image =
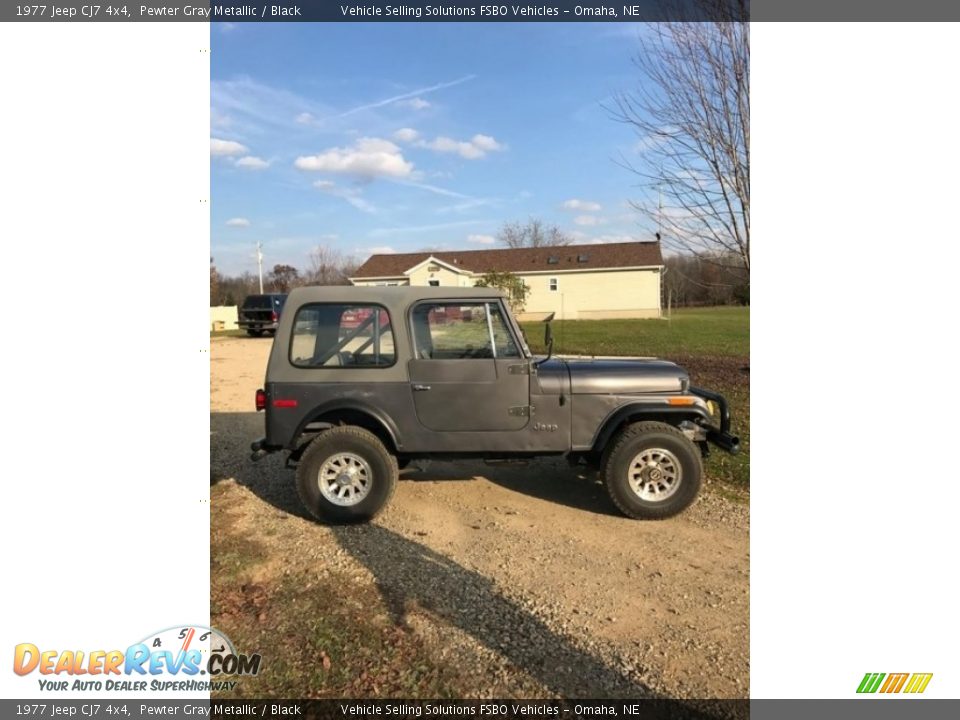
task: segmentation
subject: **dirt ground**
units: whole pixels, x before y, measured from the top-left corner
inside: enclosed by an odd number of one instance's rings
[[[262,416],[253,412],[254,392],[262,383],[271,339],[211,338],[211,473],[212,533],[242,536],[257,544],[263,559],[253,570],[258,583],[293,574],[303,578],[344,577],[358,593],[375,592],[391,610],[387,621],[416,636],[436,659],[471,665],[458,682],[462,691],[503,696],[741,698],[749,695],[749,511],[746,497],[708,483],[698,502],[679,517],[660,522],[637,522],[620,517],[597,480],[568,468],[564,461],[539,461],[526,466],[489,466],[481,462],[435,463],[405,471],[389,508],[370,525],[330,528],[305,518],[293,486],[293,473],[278,454],[253,465],[248,459],[250,441],[263,434]],[[227,559],[213,557],[214,569],[226,567]]]

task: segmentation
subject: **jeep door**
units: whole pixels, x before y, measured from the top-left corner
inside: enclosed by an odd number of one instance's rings
[[[499,300],[475,300],[430,300],[419,303],[412,308],[410,318],[415,357],[409,361],[409,375],[417,418],[424,427],[437,432],[502,431],[522,430],[529,423],[529,360],[522,355]]]

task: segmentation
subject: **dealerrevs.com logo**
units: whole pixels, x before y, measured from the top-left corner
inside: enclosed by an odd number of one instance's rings
[[[868,673],[864,675],[856,691],[859,694],[871,694],[875,693],[888,694],[896,694],[900,693],[913,694],[923,693],[933,676],[932,673]]]
[[[227,637],[215,629],[198,625],[173,626],[151,634],[121,650],[70,650],[42,649],[31,643],[22,643],[15,646],[13,669],[17,675],[26,676],[36,673],[40,689],[46,691],[200,691],[233,690],[239,682],[233,676],[256,676],[260,670],[261,658],[259,654],[240,654]]]

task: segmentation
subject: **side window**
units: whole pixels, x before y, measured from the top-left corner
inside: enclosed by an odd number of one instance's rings
[[[290,352],[291,363],[299,367],[364,367],[371,368],[392,366],[396,359],[391,320],[385,308],[372,305],[312,304],[303,306],[298,310],[294,321]]]
[[[412,319],[417,356],[424,359],[488,359],[496,357],[520,357],[519,353],[498,306],[491,303],[480,303],[463,305],[456,303],[429,303],[419,305],[414,309]]]
[[[549,278],[549,290],[552,292],[556,292],[558,289],[558,278]]]

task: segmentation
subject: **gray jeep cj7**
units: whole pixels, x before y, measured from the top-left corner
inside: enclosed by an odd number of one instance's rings
[[[273,451],[288,450],[288,466],[295,466],[298,492],[310,514],[327,521],[368,520],[386,505],[395,489],[399,469],[413,460],[470,458],[518,460],[544,456],[563,456],[572,464],[599,468],[612,500],[623,513],[631,518],[656,519],[672,516],[691,504],[699,490],[709,442],[732,454],[739,451],[739,440],[731,434],[727,403],[721,395],[690,386],[686,371],[671,362],[653,359],[553,359],[549,317],[545,329],[547,357],[532,355],[501,291],[492,289],[425,287],[307,287],[290,293],[272,346],[264,388],[256,394],[256,409],[265,411],[266,436],[252,443],[254,461]]]

